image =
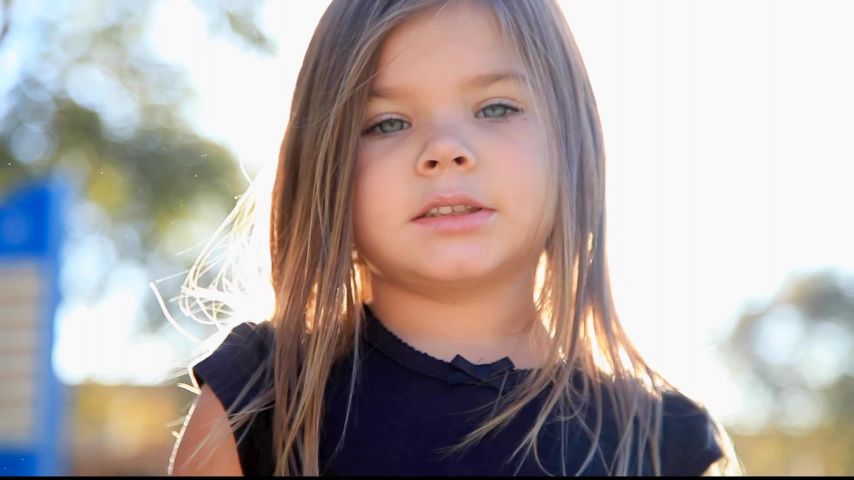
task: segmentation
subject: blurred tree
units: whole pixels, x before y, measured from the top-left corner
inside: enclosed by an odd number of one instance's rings
[[[19,183],[53,173],[67,177],[81,194],[73,210],[86,213],[91,221],[90,232],[116,252],[115,259],[144,268],[146,277],[152,280],[187,269],[192,258],[176,258],[177,251],[202,240],[201,235],[212,233],[245,188],[237,162],[226,148],[196,134],[181,116],[182,105],[192,94],[179,68],[158,61],[143,39],[154,1],[101,0],[97,1],[3,1],[0,53],[13,70],[0,72],[0,199]],[[250,48],[272,53],[271,41],[255,26],[260,1],[199,0],[194,4],[207,15],[212,32],[223,33]],[[79,288],[72,293],[95,302],[103,293],[112,265],[86,273],[97,277],[85,291]],[[163,324],[163,317],[155,301],[146,302],[148,327]]]
[[[742,314],[738,323],[723,345],[734,374],[743,378],[752,398],[766,400],[755,405],[756,416],[762,419],[756,438],[766,449],[757,458],[769,465],[776,465],[777,470],[763,471],[747,470],[752,474],[786,474],[778,468],[806,454],[812,463],[821,462],[819,474],[854,474],[854,358],[854,279],[832,271],[824,271],[795,277],[766,305],[749,309]],[[751,442],[750,436],[741,436],[742,441]],[[813,450],[805,453],[805,444]],[[810,442],[796,441],[808,437]]]

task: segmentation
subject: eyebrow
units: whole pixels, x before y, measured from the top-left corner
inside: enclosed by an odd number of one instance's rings
[[[464,89],[469,90],[479,88],[485,88],[493,84],[505,81],[510,81],[522,84],[528,84],[527,77],[521,72],[517,70],[507,70],[476,75],[465,80],[460,84]],[[379,98],[390,99],[403,93],[406,89],[391,87],[374,87],[369,93],[369,99]]]

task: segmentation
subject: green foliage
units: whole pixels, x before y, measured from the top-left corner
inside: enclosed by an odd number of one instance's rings
[[[9,26],[0,49],[15,49],[23,59],[9,91],[0,93],[0,199],[21,182],[53,174],[68,178],[79,195],[70,211],[81,205],[96,205],[99,213],[87,228],[113,242],[121,262],[134,262],[148,269],[146,276],[151,280],[185,270],[192,258],[176,257],[177,252],[201,241],[199,231],[212,233],[247,185],[231,152],[221,145],[197,135],[181,114],[184,102],[193,96],[178,67],[159,62],[142,39],[154,2],[117,2],[104,0],[88,2],[54,1],[40,7],[34,3],[5,1],[3,11]],[[200,1],[195,3],[209,17],[212,30],[225,33],[245,46],[271,53],[271,41],[254,25],[259,2]],[[100,277],[87,300],[96,302],[107,280],[108,270],[91,273]],[[148,318],[153,323],[162,323],[163,318],[152,297]]]
[[[854,474],[854,334],[854,280],[837,272],[827,271],[802,275],[792,279],[767,305],[751,308],[742,315],[736,327],[724,344],[733,372],[744,378],[748,394],[769,399],[761,408],[768,421],[755,435],[742,435],[736,443],[750,474]],[[803,457],[802,466],[791,462]]]

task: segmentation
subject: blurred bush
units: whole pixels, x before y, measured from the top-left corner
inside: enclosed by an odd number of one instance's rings
[[[0,55],[3,64],[0,79],[0,198],[23,181],[55,173],[71,181],[80,194],[72,210],[72,223],[85,222],[87,231],[71,230],[69,250],[96,241],[107,258],[115,251],[114,261],[135,265],[151,280],[185,270],[192,258],[176,258],[178,251],[212,233],[247,185],[236,161],[226,148],[197,134],[182,116],[183,105],[192,95],[179,67],[158,60],[144,40],[145,29],[155,1],[104,0],[70,1],[4,0],[2,16],[7,32],[0,39]],[[201,0],[194,3],[209,18],[210,28],[250,48],[269,53],[273,50],[270,42],[256,26],[257,1],[240,2]],[[112,266],[107,261],[99,269],[96,263],[86,273],[94,280],[71,286],[64,295],[92,303],[101,298]],[[146,317],[151,326],[164,324],[162,315],[152,297]],[[234,95],[241,95],[241,85],[234,84]]]
[[[71,183],[72,192],[60,280],[64,305],[84,306],[84,318],[90,306],[105,302],[124,275],[151,281],[183,274],[195,258],[178,253],[207,238],[224,219],[248,184],[229,149],[197,133],[183,112],[194,95],[181,67],[160,60],[145,37],[157,0],[0,0],[0,202],[21,183],[56,175]],[[161,379],[165,386],[100,385],[87,382],[67,386],[67,420],[63,444],[73,462],[71,474],[166,474],[170,450],[193,395],[175,385],[175,378]],[[149,289],[130,292],[133,297],[145,298],[139,313],[121,296],[114,311],[123,318],[97,318],[98,326],[108,331],[73,337],[72,356],[83,357],[97,349],[131,357],[145,350],[148,363],[169,363],[172,353],[147,340],[156,337],[178,337]],[[256,25],[261,1],[198,0],[193,3],[208,21],[209,30],[253,51],[270,54],[274,47]],[[138,349],[104,350],[102,344],[126,340],[113,338],[116,332],[128,331]],[[64,325],[62,331],[81,330],[80,325]],[[233,95],[242,95],[241,84],[233,84]],[[112,356],[117,364],[126,364],[125,359]],[[177,351],[190,345],[175,343]]]
[[[747,308],[724,345],[732,372],[740,379],[748,400],[741,434],[735,436],[735,444],[750,475],[854,475],[854,338],[854,278],[832,271],[821,271],[793,277],[767,304]]]
[[[169,386],[118,386],[83,383],[69,388],[69,411],[68,446],[71,465],[69,475],[116,475],[121,476],[140,475],[165,476],[176,439],[167,432],[180,430],[183,418],[195,396],[186,391]]]

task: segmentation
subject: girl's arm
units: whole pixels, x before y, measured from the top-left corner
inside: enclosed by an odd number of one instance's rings
[[[707,477],[736,476],[745,476],[743,468],[738,460],[734,461],[726,457],[723,457],[712,463],[701,476]]]
[[[169,469],[170,475],[185,476],[243,476],[235,440],[230,427],[224,407],[208,385],[204,384],[201,388],[201,392],[191,409],[176,443]]]

